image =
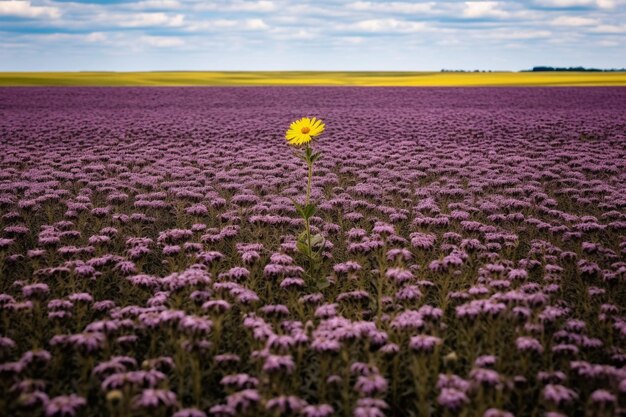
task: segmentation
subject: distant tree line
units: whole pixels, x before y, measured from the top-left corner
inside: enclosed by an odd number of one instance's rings
[[[626,71],[626,68],[616,69],[617,68],[611,69],[587,68],[582,66],[574,67],[562,67],[540,66],[536,66],[529,70],[525,70],[521,72],[548,72],[552,71],[567,72],[621,72]]]
[[[522,70],[519,72],[626,72],[626,68],[601,69],[597,68],[588,68],[580,66],[576,67],[562,67],[540,66],[536,66],[529,70]],[[445,73],[465,73],[492,72],[492,70],[471,70],[449,69],[441,69],[440,72]],[[497,71],[500,72],[513,72],[511,71]]]

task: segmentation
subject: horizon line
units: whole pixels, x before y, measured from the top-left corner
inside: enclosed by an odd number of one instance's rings
[[[353,86],[376,87],[439,87],[542,86],[626,86],[626,71],[453,71],[448,71],[142,71],[122,72],[116,71],[0,72],[0,86],[8,87],[31,86]]]

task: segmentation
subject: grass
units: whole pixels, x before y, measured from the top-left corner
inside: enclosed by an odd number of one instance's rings
[[[591,72],[518,72],[464,73],[421,72],[315,72],[311,71],[205,72],[174,72],[0,72],[0,87],[13,86],[261,86],[266,85],[279,86],[283,85],[322,86],[507,86],[626,86],[626,72],[613,72],[607,73]]]

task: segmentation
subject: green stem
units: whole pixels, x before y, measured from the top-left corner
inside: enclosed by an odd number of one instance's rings
[[[307,142],[307,148],[306,153],[309,157],[307,158],[308,172],[308,180],[307,185],[305,205],[308,206],[310,199],[312,181],[313,163],[310,158],[311,152],[309,144]],[[308,255],[310,259],[312,256],[311,239],[310,226],[310,222],[307,217],[306,222],[306,232],[308,244]]]
[[[305,225],[307,240],[307,245],[308,243],[307,250],[307,255],[310,259],[312,256],[311,240],[310,227],[310,223],[308,217],[305,221]]]
[[[312,179],[312,168],[313,164],[311,160],[309,159],[307,160],[308,170],[308,182],[307,187],[305,204],[308,205],[310,200],[311,187]],[[311,154],[310,153],[310,148],[308,144],[307,145],[307,155]]]

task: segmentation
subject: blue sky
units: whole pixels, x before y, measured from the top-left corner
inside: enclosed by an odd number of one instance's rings
[[[539,65],[565,66],[626,67],[626,0],[435,1],[241,0],[114,0],[0,0],[0,71],[23,70],[118,70],[412,70],[473,69],[516,70]]]

